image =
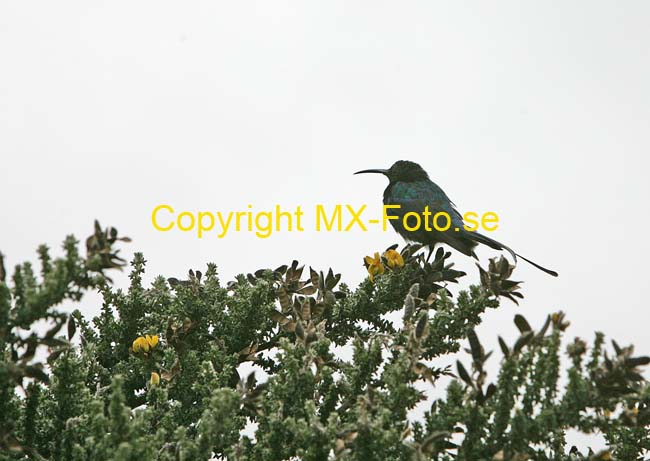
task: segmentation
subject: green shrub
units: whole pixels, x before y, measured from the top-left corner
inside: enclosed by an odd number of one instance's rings
[[[448,254],[439,249],[432,263],[425,262],[412,245],[367,263],[372,274],[353,291],[332,271],[305,269],[295,261],[274,270],[264,269],[222,285],[213,264],[204,272],[190,271],[187,280],[157,278],[149,288],[141,286],[146,260],[138,253],[131,264],[130,287],[126,292],[113,289],[105,272],[124,265],[114,248],[119,239],[116,229],[102,229],[96,223],[95,232],[86,242],[87,254],[83,258],[73,237],[66,238],[63,256],[52,260],[46,247],[39,248],[40,276],[28,262],[17,267],[10,283],[0,276],[0,460],[258,460],[506,460],[649,459],[650,389],[639,371],[650,359],[633,355],[632,347],[606,348],[604,336],[598,332],[591,346],[577,338],[566,346],[568,369],[561,370],[562,337],[568,324],[561,312],[549,315],[544,325],[535,330],[520,314],[514,320],[521,336],[510,346],[500,339],[499,375],[489,380],[484,367],[491,353],[484,350],[475,331],[485,310],[498,308],[501,298],[522,299],[518,283],[511,280],[512,268],[505,259],[490,262],[488,270],[480,270],[480,283],[454,296],[445,288],[466,274],[453,270]],[[55,309],[63,300],[79,300],[88,290],[99,290],[104,297],[100,316],[89,320],[76,311],[69,315]],[[588,448],[567,446],[567,430],[602,434],[609,449],[593,454]],[[435,400],[422,418],[413,418],[411,410],[442,382],[448,383],[445,397]],[[237,373],[243,362],[253,362],[265,372],[265,379]],[[449,364],[463,344],[469,344],[467,359],[439,369],[432,364]],[[395,311],[403,315],[403,326],[396,328],[385,316]],[[353,352],[349,359],[334,350],[350,344]],[[34,327],[46,321],[48,331]]]

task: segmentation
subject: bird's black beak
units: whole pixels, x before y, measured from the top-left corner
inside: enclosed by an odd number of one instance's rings
[[[386,175],[388,174],[388,170],[382,169],[368,169],[366,170],[362,170],[354,173],[356,176],[356,174],[371,173],[377,173]]]

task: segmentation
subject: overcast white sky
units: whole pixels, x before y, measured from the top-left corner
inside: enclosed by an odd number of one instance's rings
[[[462,210],[498,212],[501,228],[491,236],[560,273],[556,280],[521,262],[515,275],[524,281],[525,300],[519,308],[506,301],[500,310],[489,313],[479,333],[492,345],[497,333],[514,340],[513,316],[520,311],[536,326],[553,310],[564,309],[573,323],[568,335],[590,339],[597,329],[650,354],[648,288],[648,149],[650,145],[650,3],[645,1],[505,2],[278,2],[0,2],[0,250],[7,255],[7,268],[34,255],[40,242],[57,248],[68,232],[85,239],[95,217],[134,239],[124,252],[143,251],[148,262],[148,275],[183,276],[189,268],[203,269],[210,260],[218,264],[223,279],[298,259],[317,268],[335,267],[354,286],[365,276],[361,257],[401,241],[396,234],[372,228],[367,232],[315,233],[311,221],[303,233],[282,233],[263,240],[245,232],[221,238],[154,231],[149,217],[154,206],[165,202],[180,210],[262,210],[277,203],[288,209],[300,204],[308,211],[317,203],[369,204],[368,218],[379,217],[385,177],[351,175],[361,168],[386,168],[399,158],[419,162]],[[478,280],[473,260],[455,253],[456,265],[470,272],[465,284]],[[82,303],[82,311],[90,317],[100,310],[96,297]],[[484,262],[496,253],[489,249],[478,252]],[[126,285],[126,273],[117,277],[118,284]]]

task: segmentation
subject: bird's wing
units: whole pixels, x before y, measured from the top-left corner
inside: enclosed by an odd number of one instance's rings
[[[449,198],[446,194],[438,185],[429,180],[425,187],[429,192],[432,196],[436,198],[436,202],[440,202],[444,204],[442,210],[448,213],[452,218],[452,223],[456,225],[460,224],[462,227],[463,223],[464,225],[462,216],[457,209],[456,206]]]
[[[462,228],[464,225],[463,218],[451,201],[441,188],[431,181],[420,181],[408,183],[400,182],[394,184],[390,192],[390,196],[385,196],[383,201],[387,204],[393,204],[400,205],[400,209],[404,212],[416,212],[421,214],[427,205],[432,215],[430,219],[430,224],[433,223],[433,215],[440,212],[447,213],[450,217],[452,226],[456,226]]]
[[[424,211],[427,206],[430,213],[428,220],[428,227],[433,230],[427,232],[423,220],[417,231],[406,230],[402,219],[390,220],[391,224],[399,234],[410,240],[426,244],[445,243],[463,253],[471,256],[476,243],[466,238],[463,221],[461,216],[441,189],[431,182],[427,181],[426,183],[396,183],[390,193],[384,197],[384,203],[388,205],[399,205],[400,209],[386,209],[386,215],[402,217],[411,212],[417,213],[422,221]],[[434,216],[441,212],[446,213],[451,222],[448,231],[437,231],[434,222]],[[438,228],[445,228],[447,224],[446,217],[437,217]],[[411,229],[416,225],[417,221],[415,217],[411,216],[406,220]]]

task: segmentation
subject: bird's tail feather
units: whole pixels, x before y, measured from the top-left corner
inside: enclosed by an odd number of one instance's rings
[[[552,270],[546,268],[534,262],[515,252],[507,246],[495,240],[476,232],[468,232],[470,238],[476,242],[484,244],[494,249],[499,250],[505,250],[509,252],[512,256],[516,264],[517,257],[519,257],[530,264],[548,274],[557,277],[558,273]]]

